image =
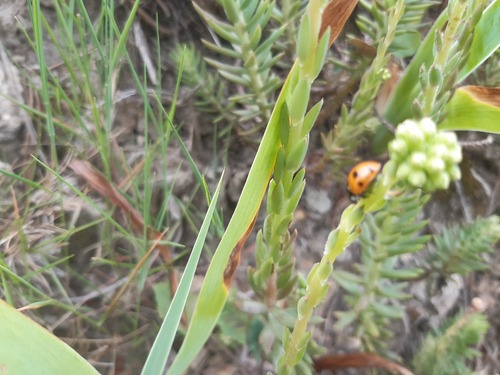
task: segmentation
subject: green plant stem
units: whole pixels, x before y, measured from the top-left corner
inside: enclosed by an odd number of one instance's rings
[[[293,374],[293,368],[301,358],[307,346],[311,334],[306,330],[314,309],[322,300],[328,289],[328,281],[333,269],[333,263],[339,254],[358,237],[358,228],[363,219],[364,214],[378,210],[384,206],[386,201],[386,196],[390,189],[395,183],[394,173],[390,173],[393,164],[389,161],[384,168],[380,181],[375,186],[371,194],[357,203],[346,208],[343,213],[337,228],[330,233],[326,242],[324,254],[320,262],[315,264],[308,275],[306,293],[299,301],[297,306],[298,314],[292,333],[285,331],[285,344],[284,353],[279,362],[279,374]]]
[[[455,0],[449,13],[448,24],[442,36],[442,46],[438,51],[433,65],[442,72],[446,65],[457,41],[460,37],[459,32],[464,17],[464,13],[468,6],[467,2]],[[441,87],[430,84],[426,86],[426,87],[422,94],[422,113],[424,117],[431,117],[435,110],[437,100],[441,92]]]
[[[242,59],[244,62],[248,72],[250,79],[252,92],[255,96],[256,103],[265,120],[269,119],[271,112],[266,96],[264,95],[265,91],[263,88],[265,83],[263,82],[259,73],[259,65],[254,52],[250,45],[250,37],[245,28],[245,20],[241,17],[236,26],[236,30],[241,41],[242,55]]]

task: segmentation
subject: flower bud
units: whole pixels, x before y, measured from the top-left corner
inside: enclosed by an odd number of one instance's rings
[[[414,187],[422,188],[427,191],[432,191],[438,189],[445,189],[449,187],[450,182],[459,179],[461,175],[458,165],[462,159],[462,152],[455,133],[438,131],[434,122],[429,118],[425,118],[419,121],[407,120],[398,126],[394,140],[389,145],[389,153],[391,160],[395,165],[396,177]]]

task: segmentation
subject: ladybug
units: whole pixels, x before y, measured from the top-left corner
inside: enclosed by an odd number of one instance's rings
[[[372,160],[368,160],[359,163],[352,168],[348,175],[348,183],[347,188],[350,193],[355,196],[358,196],[362,194],[366,191],[380,171],[381,169],[381,163]]]

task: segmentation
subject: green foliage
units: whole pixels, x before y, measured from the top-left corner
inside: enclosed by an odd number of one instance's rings
[[[99,374],[85,359],[61,340],[26,316],[0,299],[0,360],[2,372],[16,374],[45,374],[62,375],[70,373],[77,375],[94,375]],[[25,358],[29,352],[29,359]]]
[[[379,121],[373,116],[373,108],[377,93],[384,80],[388,78],[388,74],[386,67],[389,60],[388,50],[396,34],[397,26],[401,18],[404,14],[404,2],[399,0],[391,10],[387,10],[387,29],[384,29],[383,40],[378,46],[377,53],[371,65],[364,73],[362,77],[359,89],[353,98],[352,105],[350,110],[344,105],[341,110],[340,118],[332,131],[322,138],[324,148],[325,147],[328,158],[336,162],[334,169],[342,167],[342,161],[348,160],[349,157],[366,138],[367,134],[374,130],[375,126],[379,125]]]
[[[418,118],[426,116],[437,116],[433,119],[438,123],[441,118],[441,112],[444,105],[450,97],[450,91],[455,83],[458,72],[466,63],[473,39],[473,30],[479,20],[486,3],[484,0],[472,1],[453,0],[436,20],[407,67],[392,92],[383,113],[385,119],[393,124],[397,124],[412,117],[412,112]],[[490,29],[485,34],[484,38],[479,40],[476,53],[485,59],[492,51],[481,49],[481,45],[484,40],[498,34],[498,30],[493,29],[489,26],[483,25],[482,29]],[[385,148],[390,135],[385,129],[380,129],[374,147],[378,151]],[[454,17],[453,22],[446,23],[452,13]]]
[[[418,235],[419,231],[426,225],[426,221],[422,221],[418,219],[423,207],[430,196],[416,192],[392,198],[382,210],[372,215],[366,215],[361,228],[360,240],[362,252],[361,264],[355,264],[355,272],[338,270],[333,273],[333,277],[348,293],[346,300],[349,310],[337,313],[339,320],[336,326],[343,327],[352,323],[356,328],[357,334],[361,339],[364,349],[368,351],[389,354],[388,349],[389,339],[392,335],[388,323],[393,319],[400,319],[403,315],[402,301],[409,297],[403,290],[407,285],[406,281],[420,276],[423,272],[421,268],[403,269],[398,268],[398,257],[419,251],[431,237],[426,235]]]
[[[431,117],[437,121],[441,116],[441,111],[451,95],[450,91],[456,82],[456,72],[464,66],[467,60],[473,38],[473,30],[479,20],[487,2],[483,0],[477,0],[466,2],[456,0],[450,2],[446,12],[449,21],[443,31],[435,33],[435,38],[432,53],[433,60],[431,64],[420,68],[420,92],[413,104],[413,111],[416,118]]]
[[[404,58],[413,55],[421,42],[419,30],[423,25],[422,20],[428,8],[440,2],[431,0],[404,0],[405,11],[397,25],[394,39],[389,48],[389,52],[398,57]],[[356,19],[356,24],[362,33],[367,36],[377,45],[381,39],[385,37],[390,21],[390,12],[396,4],[397,0],[387,0],[383,1],[377,0],[363,0],[359,2],[366,12],[360,13]]]
[[[457,226],[450,228],[444,230],[442,234],[435,236],[433,240],[434,244],[430,249],[430,255],[427,261],[429,270],[444,277],[448,277],[455,273],[465,276],[468,272],[484,270],[489,267],[484,258],[484,253],[490,253],[494,251],[494,246],[500,239],[500,219],[497,215],[484,218],[479,218],[468,224],[461,227]]]
[[[187,87],[193,89],[196,99],[194,103],[199,111],[212,114],[214,116],[213,123],[218,123],[222,121],[231,124],[235,123],[236,117],[232,112],[235,103],[227,100],[227,87],[224,80],[221,80],[220,77],[207,69],[206,64],[203,60],[199,51],[192,45],[178,44],[172,52],[170,56],[173,61],[178,68],[182,67],[182,83]]]
[[[276,3],[273,13],[272,20],[276,22],[280,27],[285,29],[283,36],[278,39],[273,47],[275,49],[281,52],[292,61],[296,56],[296,43],[297,29],[300,20],[300,16],[302,15],[307,4],[307,0],[281,0]],[[285,58],[285,61],[279,61],[280,66],[284,64],[289,65]]]
[[[437,374],[444,375],[472,375],[473,373],[467,365],[465,361],[478,357],[480,353],[472,347],[479,343],[489,326],[485,316],[479,313],[474,313],[470,314],[464,314],[453,320],[447,328],[428,334],[423,342],[420,350],[415,357],[413,361],[414,370],[417,375]]]
[[[263,120],[260,122],[264,125],[270,116],[275,92],[282,83],[281,79],[271,69],[283,56],[272,52],[273,45],[284,31],[284,26],[271,31],[266,35],[266,30],[274,9],[274,1],[268,0],[263,1],[253,0],[220,0],[227,18],[227,22],[218,19],[194,3],[195,9],[205,20],[211,29],[230,44],[230,47],[222,46],[205,40],[204,44],[213,51],[230,59],[227,63],[218,59],[206,58],[207,62],[216,68],[222,77],[235,84],[245,88],[246,92],[233,95],[230,100],[238,105],[232,111],[242,121],[254,120],[259,117]]]

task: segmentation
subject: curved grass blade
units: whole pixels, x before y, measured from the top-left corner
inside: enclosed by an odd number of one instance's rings
[[[215,211],[216,203],[218,199],[222,181],[224,176],[224,172],[221,177],[201,227],[197,238],[177,290],[156,338],[150,353],[142,370],[142,374],[147,375],[163,374],[166,364],[182,314],[194,276],[197,264],[198,264],[208,230]]]

